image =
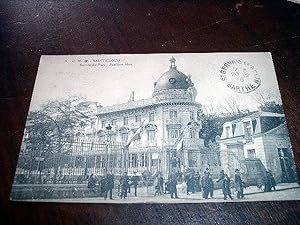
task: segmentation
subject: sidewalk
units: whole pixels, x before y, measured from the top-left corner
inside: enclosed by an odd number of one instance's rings
[[[214,191],[214,198],[204,199],[202,197],[202,192],[198,192],[193,194],[188,195],[182,192],[182,188],[181,185],[177,185],[178,195],[179,199],[171,199],[169,194],[164,194],[160,196],[154,196],[154,187],[146,187],[138,188],[137,197],[134,196],[134,188],[131,188],[131,193],[129,193],[127,199],[120,199],[115,192],[112,200],[109,199],[105,200],[101,197],[88,198],[64,199],[59,200],[62,202],[79,202],[102,203],[115,203],[119,204],[136,203],[192,203],[215,202],[230,202],[253,201],[270,201],[293,200],[300,200],[300,188],[299,184],[295,183],[285,183],[283,184],[278,184],[276,187],[276,191],[268,192],[264,192],[256,187],[252,186],[245,189],[245,199],[237,199],[233,188],[232,191],[232,196],[235,198],[232,200],[224,200],[223,197],[222,190],[220,189]],[[37,200],[34,201],[53,202],[58,202],[58,199],[51,199]]]

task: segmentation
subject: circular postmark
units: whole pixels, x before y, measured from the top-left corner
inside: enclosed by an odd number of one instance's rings
[[[220,71],[220,75],[221,81],[225,82],[226,86],[231,89],[239,93],[247,93],[251,92],[255,90],[259,87],[261,83],[261,79],[255,67],[250,63],[246,61],[239,59],[233,59],[229,60],[223,64]]]

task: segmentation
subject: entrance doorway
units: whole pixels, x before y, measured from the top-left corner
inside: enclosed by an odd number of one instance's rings
[[[295,166],[293,156],[290,148],[278,148],[278,154],[279,156],[282,173],[282,182],[294,182],[298,179],[296,177]]]

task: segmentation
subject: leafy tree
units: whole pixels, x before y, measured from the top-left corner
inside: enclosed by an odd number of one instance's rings
[[[261,111],[271,112],[276,113],[282,113],[280,114],[284,113],[283,108],[281,104],[274,102],[276,101],[272,101],[270,102],[266,102],[262,105],[259,107]]]
[[[208,146],[210,142],[215,142],[215,140],[216,136],[221,135],[223,127],[222,127],[225,122],[231,121],[242,117],[250,113],[247,111],[239,111],[239,113],[237,114],[230,114],[232,113],[224,114],[218,114],[213,116],[209,115],[203,115],[202,118],[202,130],[200,131],[201,135],[201,136],[204,140],[205,147],[206,146]]]
[[[56,182],[59,164],[57,160],[52,160],[55,158],[67,154],[70,150],[70,146],[66,145],[66,143],[71,143],[77,132],[83,129],[90,121],[91,116],[94,112],[93,107],[96,103],[84,101],[84,99],[76,96],[74,96],[61,100],[51,101],[41,107],[41,109],[35,111],[31,111],[28,115],[25,135],[26,151],[27,155],[31,156],[35,161],[36,157],[47,159],[51,159],[54,166],[54,182]]]

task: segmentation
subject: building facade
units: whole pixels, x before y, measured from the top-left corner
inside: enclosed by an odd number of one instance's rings
[[[243,174],[245,179],[249,179],[258,180],[259,177],[264,176],[265,170],[271,170],[275,178],[279,182],[291,182],[296,180],[296,173],[292,149],[290,143],[284,115],[282,114],[260,111],[236,120],[227,122],[223,124],[223,131],[219,141],[220,147],[220,155],[222,167],[224,170],[232,176],[235,169],[240,169]]]
[[[135,170],[139,175],[146,171],[161,171],[165,177],[173,170],[181,170],[182,172],[187,168],[193,168],[198,172],[207,166],[208,161],[207,157],[203,157],[204,153],[208,151],[204,146],[204,140],[200,138],[201,122],[202,106],[194,100],[197,93],[190,76],[188,76],[178,70],[175,63],[177,61],[172,57],[170,60],[170,67],[154,84],[154,90],[151,98],[134,101],[134,93],[131,92],[130,101],[126,103],[104,107],[98,107],[97,113],[92,125],[86,132],[89,139],[96,139],[98,143],[102,143],[106,141],[109,131],[109,140],[111,144],[120,143],[125,145],[130,137],[142,126],[143,130],[141,134],[141,138],[131,143],[128,149],[128,173],[132,175]],[[180,134],[183,134],[183,151],[179,155],[176,149],[176,145]],[[108,132],[107,128],[108,124],[112,127]]]

